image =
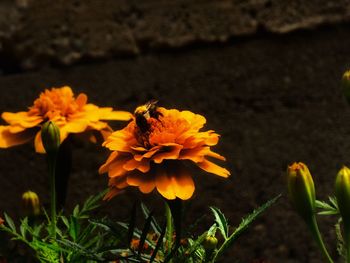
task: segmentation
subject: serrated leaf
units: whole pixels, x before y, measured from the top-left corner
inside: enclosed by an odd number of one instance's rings
[[[28,226],[28,217],[25,217],[21,222],[20,228],[20,232],[23,238],[26,239],[26,234]]]
[[[214,260],[220,256],[221,256],[224,251],[234,243],[237,239],[255,220],[258,217],[281,197],[281,195],[279,195],[274,198],[268,201],[264,204],[258,208],[254,210],[251,214],[244,218],[242,220],[240,224],[224,243],[216,253],[214,257]]]
[[[13,220],[12,219],[7,213],[4,213],[5,221],[10,228],[13,232],[13,233],[17,233],[16,227]]]
[[[220,231],[223,237],[226,239],[228,238],[228,223],[226,218],[224,215],[218,208],[214,207],[210,207],[210,208],[213,213],[215,218],[215,222],[217,223],[218,228]]]

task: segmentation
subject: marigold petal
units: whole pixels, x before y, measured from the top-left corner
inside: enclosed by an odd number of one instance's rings
[[[35,150],[38,153],[44,153],[46,152],[43,145],[41,135],[41,131],[40,131],[36,134],[34,142]]]
[[[191,149],[186,149],[182,150],[178,159],[183,160],[190,160],[197,163],[197,162],[201,162],[204,161],[204,156],[208,154],[210,152],[210,148],[208,147],[199,147]]]
[[[175,192],[172,186],[172,182],[171,178],[167,175],[165,170],[164,170],[161,172],[157,173],[156,178],[156,187],[158,192],[164,197],[169,200],[173,200],[177,197],[176,196]]]
[[[164,146],[163,146],[159,152],[152,157],[152,160],[156,163],[161,163],[164,159],[173,160],[178,159],[180,152],[183,147],[182,145],[174,144],[168,144]]]
[[[109,177],[118,177],[126,173],[128,171],[126,170],[125,170],[123,166],[127,161],[131,160],[132,156],[124,156],[117,159],[116,159],[109,165],[108,172]]]
[[[198,130],[197,131],[203,127],[206,122],[206,120],[204,116],[197,114],[194,113],[189,111],[181,111],[181,116],[187,120],[191,125],[191,129],[196,130]]]
[[[115,151],[111,153],[106,161],[99,169],[99,174],[102,174],[108,172],[109,167],[110,165],[115,159],[118,155],[118,153],[119,152]]]
[[[154,147],[145,153],[143,154],[136,154],[134,157],[135,160],[140,161],[144,158],[148,158],[148,159],[150,158],[157,152],[161,149],[161,146],[156,146]]]
[[[86,120],[71,120],[62,127],[63,130],[69,133],[79,133],[83,132],[87,129],[88,123]]]
[[[100,108],[100,119],[105,120],[115,120],[128,121],[132,119],[132,114],[126,111],[113,111],[112,108]]]
[[[153,175],[146,173],[140,173],[134,172],[127,175],[127,182],[130,186],[134,186],[139,187],[140,191],[143,193],[149,193],[153,191],[155,187],[155,180]]]
[[[144,173],[149,171],[150,167],[150,163],[149,160],[146,160],[144,159],[140,161],[138,161],[133,158],[134,159],[132,159],[128,161],[123,165],[123,169],[128,170],[126,171],[131,171],[136,169]]]
[[[107,193],[104,197],[103,199],[104,201],[108,201],[112,199],[114,197],[122,192],[123,192],[123,190],[115,188],[116,187],[110,187],[108,192]]]
[[[213,131],[211,130],[207,132],[207,138],[205,139],[205,143],[209,146],[213,146],[217,144],[219,140],[219,135]]]
[[[8,129],[10,133],[18,133],[23,131],[27,129],[27,128],[24,127],[20,125],[13,124],[13,125],[8,126]]]
[[[186,200],[191,198],[194,192],[195,188],[195,186],[191,175],[190,174],[183,171],[181,171],[171,177],[172,182],[172,186],[175,192],[175,195],[179,198],[183,200]]]
[[[108,124],[105,122],[97,121],[99,122],[91,122],[88,124],[89,128],[91,128],[95,130],[102,130],[108,127]]]
[[[76,103],[77,103],[79,107],[83,107],[87,102],[88,98],[86,94],[82,93],[80,93],[76,99]]]
[[[6,122],[12,125],[19,125],[25,128],[31,128],[36,126],[42,122],[43,120],[44,119],[40,116],[34,115],[32,116],[27,113],[29,112],[19,112],[15,113],[7,112],[3,112],[1,116]]]
[[[210,150],[207,154],[207,156],[211,156],[210,157],[224,161],[226,161],[226,158],[223,156],[217,153]]]
[[[222,167],[217,165],[214,163],[207,160],[204,161],[199,163],[196,163],[200,168],[210,173],[212,173],[220,176],[223,177],[227,178],[230,174],[230,172],[226,169]]]
[[[36,129],[29,129],[25,130],[22,132],[18,133],[14,133],[10,132],[10,126],[0,126],[0,148],[6,148],[26,143],[30,141],[34,136],[35,132]]]

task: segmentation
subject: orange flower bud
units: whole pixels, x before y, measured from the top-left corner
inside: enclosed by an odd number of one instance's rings
[[[3,221],[5,220],[0,217],[0,226],[4,224],[5,221]]]
[[[60,144],[60,133],[59,129],[55,124],[55,123],[51,121],[47,121],[42,127],[41,134],[42,142],[46,152],[49,154],[51,153],[55,153],[58,151]]]
[[[350,104],[350,70],[346,71],[343,75],[342,80],[341,84],[342,83],[343,92],[349,104]]]
[[[310,219],[314,215],[315,207],[315,199],[316,201],[315,193],[315,189],[313,180],[308,168],[305,164],[300,162],[298,163],[294,163],[288,167],[287,171],[287,175],[288,191],[289,197],[294,206],[296,210],[300,215],[302,217],[306,220]]]
[[[23,193],[22,198],[25,209],[27,213],[31,215],[35,215],[35,216],[40,214],[40,203],[38,195],[36,193],[31,191],[26,191],[28,192]]]

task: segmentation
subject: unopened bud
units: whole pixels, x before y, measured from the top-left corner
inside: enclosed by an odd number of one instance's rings
[[[4,222],[5,222],[3,218],[0,217],[0,226],[4,224]]]
[[[23,193],[22,197],[23,203],[27,214],[28,213],[30,215],[34,215],[36,216],[40,214],[40,203],[38,195],[34,192],[30,191],[26,191],[28,192]]]
[[[218,241],[216,237],[214,236],[207,236],[203,241],[202,246],[203,244],[204,249],[209,250],[214,250],[216,247],[218,243]]]
[[[350,170],[348,167],[344,166],[338,173],[335,183],[335,193],[340,213],[343,219],[343,222],[349,222],[350,218]]]
[[[347,71],[343,74],[342,81],[341,80],[343,92],[346,98],[348,103],[350,104],[350,70]]]
[[[45,151],[49,154],[53,153],[57,153],[58,150],[60,145],[60,133],[59,129],[55,124],[55,123],[51,121],[47,121],[42,127],[41,134],[42,141]]]
[[[294,163],[288,167],[287,171],[287,175],[288,191],[289,197],[299,215],[305,219],[305,220],[309,220],[314,215],[315,207],[315,199],[316,201],[315,193],[315,189],[313,180],[308,168],[305,164],[300,162],[298,163]]]

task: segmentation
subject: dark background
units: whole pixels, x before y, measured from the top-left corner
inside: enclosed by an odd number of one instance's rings
[[[40,0],[0,0],[0,112],[25,110],[43,89],[54,86],[69,85],[77,92],[87,92],[90,102],[132,112],[136,106],[156,97],[167,108],[187,109],[207,117],[207,129],[213,129],[222,135],[216,150],[227,157],[227,166],[233,175],[227,180],[200,172],[195,175],[196,192],[189,205],[189,221],[209,212],[208,205],[218,206],[226,215],[232,224],[238,224],[241,217],[276,194],[283,193],[281,200],[253,225],[237,243],[223,262],[232,262],[235,258],[248,263],[255,259],[266,259],[274,263],[323,262],[321,257],[305,226],[295,214],[286,199],[285,172],[287,165],[295,161],[302,161],[308,164],[314,177],[319,198],[325,198],[333,193],[333,180],[342,163],[350,165],[350,143],[348,139],[350,132],[350,111],[342,95],[339,82],[343,72],[350,67],[350,0],[337,1],[313,0],[308,1],[264,0],[207,0],[177,1],[148,0],[141,1],[103,0],[50,1]],[[32,144],[0,151],[0,211],[6,211],[14,216],[19,215],[21,194],[28,189],[36,191],[44,202],[48,201],[48,185],[44,157],[34,153]],[[107,183],[107,176],[98,176],[97,170],[108,154],[98,146],[76,144],[73,153],[73,171],[68,196],[68,209],[105,187]],[[136,191],[131,191],[104,205],[104,211],[119,219],[125,219],[134,200],[141,197]],[[321,227],[332,254],[336,255],[332,218],[321,218]],[[156,201],[157,197],[147,197],[151,203]],[[121,123],[115,123],[114,128],[122,127]]]

